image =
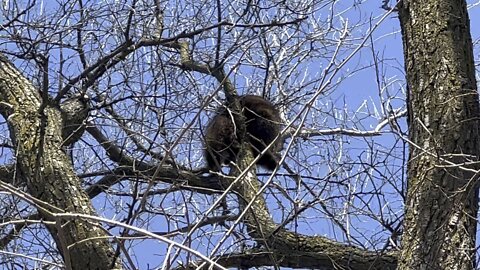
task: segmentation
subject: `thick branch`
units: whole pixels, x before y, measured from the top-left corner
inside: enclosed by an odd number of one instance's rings
[[[313,252],[298,252],[286,250],[276,250],[260,248],[247,250],[240,253],[234,253],[226,254],[212,259],[227,268],[240,267],[243,269],[248,269],[256,267],[266,267],[274,265],[282,267],[316,269],[357,269],[355,268],[341,268],[339,264],[335,265],[339,268],[335,268],[331,266],[333,258],[326,258],[330,262],[323,260],[319,260],[318,255]],[[210,269],[206,266],[199,268],[200,262],[196,262],[189,265],[176,267],[175,270],[206,269]],[[364,267],[363,269],[376,269],[372,268]],[[383,269],[394,269],[392,268],[380,268]]]
[[[275,254],[291,254],[290,256],[284,257],[280,260],[275,256],[271,256],[271,265],[288,265],[290,266],[300,264],[301,268],[313,266],[309,266],[302,265],[303,262],[316,262],[314,268],[329,269],[335,269],[340,267],[359,270],[366,269],[395,269],[397,262],[396,255],[392,253],[388,254],[383,254],[373,251],[364,250],[356,247],[330,240],[324,237],[316,236],[308,236],[288,231],[278,226],[272,219],[265,201],[262,195],[263,191],[257,178],[254,169],[243,175],[243,177],[236,187],[239,195],[241,210],[245,211],[243,219],[248,228],[249,233],[252,238],[257,240],[261,245],[265,246]],[[250,166],[253,157],[250,151],[245,151],[244,157],[240,154],[239,168],[246,169]],[[290,262],[283,262],[286,258],[290,258],[294,260]]]

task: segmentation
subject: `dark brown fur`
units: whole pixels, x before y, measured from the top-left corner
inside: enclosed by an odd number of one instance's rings
[[[249,143],[255,156],[259,155],[277,136],[280,132],[280,127],[281,119],[278,111],[270,102],[259,96],[250,95],[240,96],[240,101],[246,121],[246,126]],[[216,171],[220,170],[222,165],[226,165],[231,161],[236,161],[236,157],[239,151],[240,142],[238,141],[232,115],[226,110],[221,110],[217,114],[210,122],[207,127],[205,134],[205,145],[206,149],[204,154],[209,169]],[[258,160],[257,164],[269,170],[274,170],[278,163],[279,157],[278,153],[281,149],[282,145],[281,140],[277,140],[277,142]]]

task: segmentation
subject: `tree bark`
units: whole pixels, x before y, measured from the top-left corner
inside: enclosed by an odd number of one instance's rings
[[[479,141],[479,104],[475,78],[472,46],[467,9],[465,1],[443,0],[416,1],[404,0],[399,7],[399,16],[402,30],[408,90],[408,116],[410,147],[408,167],[408,186],[401,257],[399,263],[399,269],[475,269],[475,248],[476,220],[478,208],[478,173]]]
[[[105,269],[120,268],[120,263],[112,262],[113,256],[113,250],[108,240],[108,235],[99,224],[78,219],[71,221],[66,221],[56,218],[54,214],[64,212],[96,215],[88,197],[81,187],[80,182],[61,147],[62,143],[62,125],[61,114],[58,107],[41,102],[41,98],[37,90],[4,56],[0,54],[0,112],[8,122],[11,137],[16,150],[17,172],[26,180],[28,191],[34,197],[42,201],[37,203],[37,208],[44,220],[55,222],[56,226],[47,226],[58,248],[64,259],[67,269]]]

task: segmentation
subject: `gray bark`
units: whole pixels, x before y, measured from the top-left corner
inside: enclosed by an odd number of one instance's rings
[[[476,220],[478,208],[478,167],[476,163],[480,154],[479,129],[479,108],[474,69],[472,46],[467,9],[465,1],[444,0],[440,1],[417,1],[405,0],[399,8],[403,39],[408,88],[410,154],[408,165],[408,187],[402,249],[399,269],[474,269],[475,255]]]
[[[112,262],[113,256],[113,250],[109,242],[107,233],[102,229],[101,225],[79,219],[68,221],[55,218],[54,214],[64,212],[96,215],[88,197],[81,187],[80,182],[62,148],[62,121],[61,113],[58,107],[43,103],[37,90],[4,56],[0,55],[0,112],[8,122],[10,133],[16,152],[17,172],[26,183],[29,193],[42,202],[37,202],[37,208],[43,220],[56,223],[48,228],[68,268],[75,269],[105,269],[120,268],[120,263]]]

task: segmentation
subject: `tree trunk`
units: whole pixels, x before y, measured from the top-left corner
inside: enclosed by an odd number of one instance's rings
[[[409,116],[408,121],[409,127],[410,151],[408,167],[408,186],[401,257],[399,263],[399,269],[473,269],[475,265],[475,247],[476,221],[478,206],[478,169],[479,145],[479,104],[474,71],[473,55],[468,16],[465,1],[442,0],[418,1],[404,0],[399,10],[404,45],[405,65],[407,76]]]
[[[43,219],[50,224],[48,228],[56,244],[64,259],[67,269],[106,269],[119,268],[120,264],[113,262],[113,250],[108,240],[108,235],[97,223],[78,219],[67,221],[55,218],[55,213],[65,212],[96,215],[87,195],[80,186],[80,182],[65,154],[61,149],[62,139],[61,135],[62,129],[61,113],[57,107],[42,103],[38,92],[33,86],[4,56],[0,55],[0,112],[8,121],[11,137],[16,150],[17,171],[26,182],[29,193],[41,202],[37,201],[36,206]]]

